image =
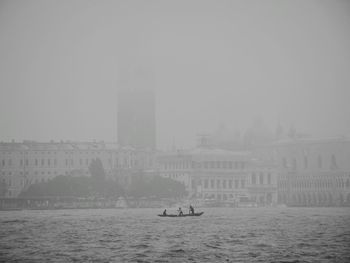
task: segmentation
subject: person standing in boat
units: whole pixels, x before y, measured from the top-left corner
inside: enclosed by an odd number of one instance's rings
[[[167,214],[166,208],[163,212],[163,215],[166,216]]]
[[[189,213],[192,214],[194,214],[194,208],[191,204],[189,208]]]
[[[183,214],[181,207],[179,207],[178,212],[179,212],[179,216],[182,216]]]

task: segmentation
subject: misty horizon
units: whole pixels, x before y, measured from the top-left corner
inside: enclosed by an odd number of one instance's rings
[[[267,127],[273,132],[279,122],[287,131],[292,125],[299,132],[316,136],[346,135],[350,133],[350,84],[350,35],[348,29],[350,22],[350,3],[343,1],[274,2],[221,1],[217,3],[209,1],[174,2],[110,1],[99,2],[89,1],[60,2],[42,1],[1,1],[0,6],[0,68],[0,112],[0,141],[21,141],[25,139],[41,141],[59,140],[86,141],[117,141],[117,108],[118,88],[146,86],[155,90],[157,148],[166,149],[174,144],[182,149],[195,146],[197,134],[215,132],[221,124],[234,132],[238,130],[242,135],[250,126],[257,116],[263,119]],[[135,74],[138,68],[145,70],[150,78]]]

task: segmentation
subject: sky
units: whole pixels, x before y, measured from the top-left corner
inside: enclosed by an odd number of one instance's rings
[[[324,137],[350,134],[350,1],[162,1],[17,1],[0,0],[0,141],[21,140],[47,141],[52,140],[68,140],[89,141],[94,140],[117,141],[117,95],[126,71],[140,67],[152,73],[156,99],[157,147],[165,149],[174,145],[181,148],[194,146],[197,134],[210,133],[223,124],[231,130],[238,130],[243,133],[257,116],[263,119],[266,125],[274,131],[278,122],[287,129],[293,125],[298,132]]]

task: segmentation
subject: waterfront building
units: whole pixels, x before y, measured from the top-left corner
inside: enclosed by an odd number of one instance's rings
[[[242,151],[232,151],[201,146],[193,150],[169,152],[163,153],[158,156],[158,162],[159,172],[161,176],[171,178],[184,184],[191,198],[206,200],[208,199],[215,200],[219,202],[230,202],[236,203],[248,201],[263,205],[267,205],[275,204],[277,199],[277,179],[273,163],[269,162],[263,162],[257,159],[252,158],[250,152]]]
[[[113,178],[126,174],[130,174],[130,170],[141,171],[150,171],[154,169],[155,163],[155,152],[145,149],[136,149],[129,147],[121,147],[116,143],[94,142],[46,142],[25,141],[21,142],[0,142],[0,196],[5,197],[17,197],[22,190],[35,183],[44,182],[58,175],[89,176],[89,167],[92,160],[97,159],[101,160],[107,176]]]
[[[275,162],[278,168],[278,202],[292,206],[335,206],[350,205],[350,141],[348,137],[336,137],[334,138],[322,138],[318,139],[312,138],[291,138],[280,141],[255,149],[255,153],[259,158]]]

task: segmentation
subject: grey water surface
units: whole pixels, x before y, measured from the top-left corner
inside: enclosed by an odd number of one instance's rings
[[[350,208],[270,208],[266,209],[198,208],[206,213],[200,217],[172,218],[158,218],[159,209],[126,209],[122,210],[112,209],[80,210],[46,210],[0,211],[0,262],[350,262]],[[176,211],[169,208],[169,213]]]

